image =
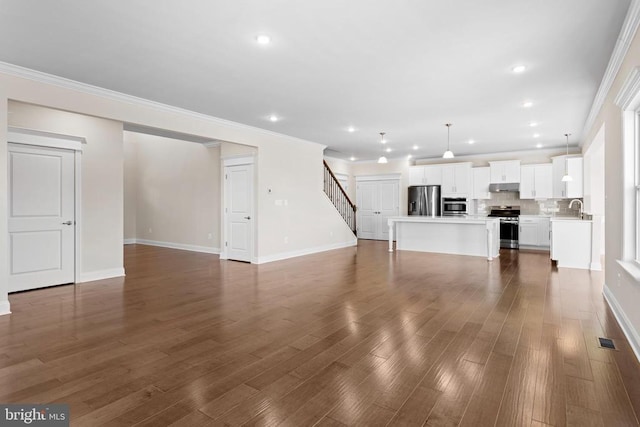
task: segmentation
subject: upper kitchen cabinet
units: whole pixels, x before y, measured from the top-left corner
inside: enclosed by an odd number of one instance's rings
[[[552,163],[547,164],[527,165],[521,166],[520,199],[547,199],[553,197],[552,175]]]
[[[458,163],[441,165],[442,169],[442,188],[441,192],[443,197],[470,197],[472,169],[470,162],[465,162],[463,163]]]
[[[553,178],[552,187],[553,198],[583,198],[583,158],[579,156],[559,156],[552,159],[552,180]],[[561,180],[566,172],[573,180],[565,182]]]
[[[409,186],[422,185],[442,185],[442,169],[441,165],[427,165],[425,166],[411,166],[409,169]]]
[[[490,183],[494,184],[505,183],[520,183],[520,160],[510,160],[508,161],[495,161],[489,162],[490,166]]]
[[[472,199],[491,199],[491,193],[489,192],[490,176],[490,167],[478,167],[476,168],[472,168],[473,186]]]

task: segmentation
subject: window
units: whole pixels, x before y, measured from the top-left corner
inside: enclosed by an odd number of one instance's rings
[[[640,263],[640,126],[640,115],[636,110],[634,117],[634,132],[633,144],[634,174],[634,180],[635,190],[634,194],[635,202],[635,243],[634,258],[637,263]]]
[[[622,136],[623,200],[622,212],[623,228],[622,232],[623,248],[622,259],[618,261],[635,277],[637,274],[640,279],[640,67],[636,67],[630,74],[616,98],[615,102],[622,110]]]

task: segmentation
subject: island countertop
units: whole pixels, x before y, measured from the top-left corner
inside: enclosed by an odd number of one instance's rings
[[[477,256],[484,256],[490,261],[499,255],[499,218],[489,217],[478,215],[468,216],[442,216],[438,217],[420,216],[401,216],[389,217],[387,221],[389,229],[389,251],[393,253],[394,232],[396,236],[396,250],[405,250]]]
[[[458,224],[462,223],[473,224],[485,224],[489,221],[495,222],[499,222],[499,218],[479,215],[466,215],[462,216],[440,216],[436,217],[426,216],[402,216],[388,217],[388,222],[416,222],[437,223]]]

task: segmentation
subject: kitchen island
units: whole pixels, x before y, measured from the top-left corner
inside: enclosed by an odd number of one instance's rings
[[[445,217],[409,216],[388,217],[389,237],[389,252],[393,252],[394,230],[395,229],[396,250],[405,250],[486,257],[490,261],[499,256],[499,219],[479,216]]]

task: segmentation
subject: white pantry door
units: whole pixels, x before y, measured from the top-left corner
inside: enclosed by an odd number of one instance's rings
[[[251,262],[252,249],[253,245],[253,232],[252,221],[254,221],[253,214],[253,164],[244,164],[225,167],[225,178],[226,188],[225,193],[227,199],[225,217],[226,215],[226,246],[227,258],[233,260]]]
[[[374,181],[359,182],[356,187],[357,195],[357,234],[358,238],[367,239],[377,239],[378,219],[377,209],[378,205],[378,183]]]
[[[399,180],[393,179],[386,179],[384,180],[364,180],[357,183],[356,189],[357,211],[357,232],[358,238],[367,239],[388,240],[388,228],[387,221],[388,217],[399,215]]]
[[[9,292],[25,290],[75,282],[75,167],[74,152],[70,150],[9,144],[9,257]]]
[[[395,180],[379,181],[378,192],[378,214],[380,223],[379,227],[378,239],[384,240],[388,240],[389,236],[387,220],[390,217],[399,216],[399,182]]]

